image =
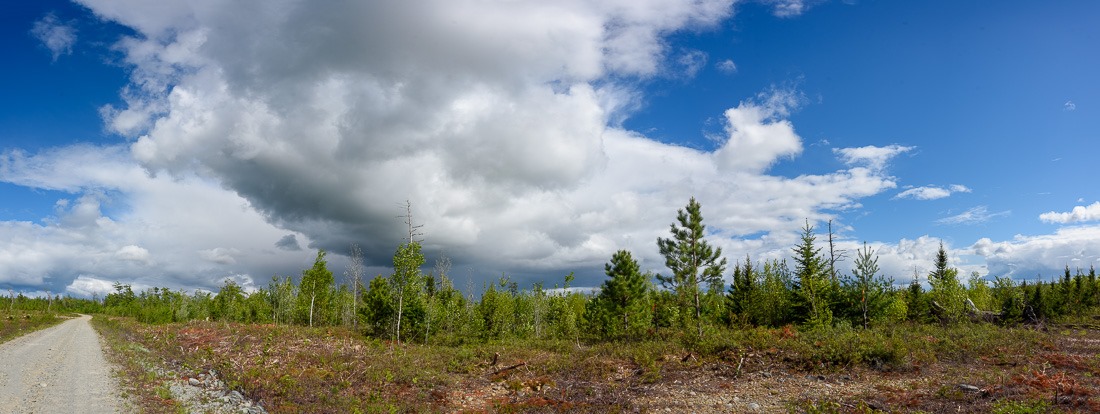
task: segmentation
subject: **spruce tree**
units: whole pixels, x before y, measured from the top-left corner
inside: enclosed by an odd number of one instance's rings
[[[733,279],[728,289],[727,296],[732,322],[739,321],[743,323],[750,321],[750,307],[754,298],[758,277],[756,269],[753,268],[750,257],[747,254],[743,264],[735,264],[734,268]]]
[[[827,262],[821,255],[821,249],[814,245],[816,237],[813,233],[814,229],[807,220],[803,230],[800,244],[794,248],[795,274],[798,280],[798,295],[804,309],[803,320],[811,326],[824,327],[831,326],[833,317],[829,301],[832,285]]]
[[[656,275],[658,279],[664,287],[672,289],[677,295],[682,307],[691,307],[689,303],[693,302],[694,316],[698,325],[698,334],[702,336],[702,321],[700,296],[702,284],[713,285],[720,282],[726,265],[726,259],[721,257],[721,248],[713,248],[704,240],[705,228],[699,203],[692,197],[685,209],[678,210],[677,223],[670,224],[671,239],[658,238],[658,245],[661,255],[665,257],[665,264],[672,272],[671,276]]]
[[[948,255],[941,241],[934,265],[935,269],[928,275],[931,290],[930,295],[934,305],[938,305],[942,321],[953,322],[961,318],[965,310],[965,291],[961,283],[958,279],[958,269],[948,268]]]
[[[640,270],[638,263],[633,258],[630,252],[625,250],[620,250],[613,255],[610,263],[605,264],[605,274],[610,278],[604,282],[598,297],[609,305],[612,315],[622,320],[622,332],[626,333],[630,331],[630,315],[637,305],[648,297],[648,284]]]

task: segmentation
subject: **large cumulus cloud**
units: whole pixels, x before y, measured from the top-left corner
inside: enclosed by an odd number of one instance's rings
[[[826,219],[833,211],[858,206],[858,199],[896,186],[880,166],[853,166],[830,174],[781,177],[767,174],[770,165],[802,152],[802,142],[787,117],[798,104],[796,91],[774,90],[731,105],[725,114],[727,135],[714,151],[701,151],[659,142],[615,126],[638,102],[637,85],[675,65],[664,36],[683,30],[705,30],[733,14],[731,1],[652,2],[299,2],[190,2],[155,8],[146,2],[82,1],[99,16],[133,28],[138,34],[117,44],[132,72],[124,107],[104,107],[108,127],[132,138],[132,155],[153,174],[208,177],[244,198],[274,226],[308,236],[312,246],[343,252],[351,242],[362,243],[371,263],[383,266],[403,236],[402,209],[408,199],[431,253],[444,252],[480,274],[561,272],[598,267],[616,249],[629,247],[656,269],[659,265],[653,243],[689,197],[699,197],[720,244],[734,246],[729,237],[766,231],[771,248],[790,241],[803,219]],[[231,249],[204,249],[203,257],[216,263],[233,264]]]

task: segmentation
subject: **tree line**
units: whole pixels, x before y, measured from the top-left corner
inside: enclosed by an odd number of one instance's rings
[[[656,240],[669,274],[643,273],[629,250],[616,251],[604,267],[607,278],[593,294],[571,290],[572,273],[549,289],[540,282],[523,289],[506,275],[484,286],[478,297],[457,290],[450,276],[450,262],[443,257],[425,272],[425,259],[410,216],[409,236],[393,253],[393,273],[364,281],[363,253],[353,245],[344,283],[338,284],[321,249],[310,268],[303,270],[296,285],[290,276],[274,276],[266,287],[250,293],[228,278],[217,292],[191,293],[155,287],[135,294],[131,286],[117,283],[101,303],[67,298],[56,306],[133,317],[148,323],[180,322],[198,319],[250,323],[295,324],[309,326],[345,326],[377,338],[420,343],[458,343],[506,338],[587,340],[632,339],[672,335],[703,337],[724,328],[799,326],[809,330],[842,327],[865,328],[908,321],[918,323],[958,323],[968,321],[1006,324],[1035,323],[1062,316],[1088,314],[1100,308],[1100,287],[1093,268],[1072,272],[1067,266],[1063,275],[1047,281],[1017,282],[1007,277],[983,278],[974,273],[964,282],[950,262],[942,243],[927,275],[915,274],[907,286],[900,287],[879,269],[877,253],[866,243],[856,251],[850,271],[842,274],[835,265],[848,254],[835,248],[830,224],[825,243],[819,243],[815,228],[806,222],[798,244],[792,248],[792,259],[754,262],[751,257],[733,261],[731,283],[724,282],[730,261],[706,241],[701,206],[693,197],[670,226],[669,237]],[[27,306],[54,306],[52,302],[19,298]]]

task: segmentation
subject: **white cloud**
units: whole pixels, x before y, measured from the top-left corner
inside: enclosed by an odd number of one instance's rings
[[[43,44],[51,52],[54,62],[62,55],[68,55],[72,53],[72,48],[76,41],[76,34],[77,30],[72,26],[61,22],[54,14],[47,14],[44,18],[35,22],[31,30],[31,34]]]
[[[183,2],[152,6],[146,1],[82,1],[98,15],[132,28],[138,33],[116,45],[132,74],[121,105],[101,110],[109,129],[132,138],[130,147],[65,147],[31,155],[13,151],[0,158],[0,180],[28,187],[65,191],[74,195],[45,223],[0,222],[0,235],[13,242],[0,248],[0,274],[13,284],[63,283],[75,290],[115,276],[135,285],[215,288],[227,276],[258,280],[307,267],[313,256],[299,242],[341,253],[353,242],[362,244],[368,264],[386,268],[405,231],[398,218],[406,199],[412,202],[415,222],[422,223],[428,254],[444,251],[473,276],[564,274],[574,270],[592,272],[584,283],[596,286],[602,264],[616,249],[631,249],[651,270],[663,268],[653,243],[691,196],[699,198],[716,244],[765,252],[787,252],[804,220],[828,220],[837,211],[859,207],[859,199],[897,187],[893,178],[882,173],[889,157],[906,147],[852,149],[848,167],[834,172],[785,177],[766,174],[777,161],[800,154],[804,145],[788,118],[804,99],[797,91],[772,89],[725,111],[727,137],[711,152],[659,142],[623,128],[617,122],[641,100],[636,82],[674,69],[664,37],[676,31],[707,29],[731,14],[730,1],[515,2],[488,7],[477,1],[441,1],[430,5],[384,2],[318,3],[295,2]],[[760,239],[737,241],[730,237],[762,233]],[[131,261],[140,246],[148,261]],[[100,208],[107,199],[117,204],[111,209]]]
[[[229,265],[236,264],[237,261],[235,256],[240,255],[240,251],[234,248],[229,248],[217,247],[215,248],[202,250],[198,251],[199,256],[208,261],[219,264]]]
[[[989,212],[988,206],[976,206],[956,215],[947,217],[937,220],[938,224],[960,225],[968,225],[984,223],[994,218],[1009,215],[1010,211],[994,212]]]
[[[880,171],[884,169],[888,161],[900,154],[913,150],[915,147],[894,144],[885,147],[869,146],[854,148],[837,148],[832,151],[839,157],[841,161],[848,165],[864,165],[876,171]],[[825,141],[826,146],[829,141]]]
[[[150,262],[150,256],[148,250],[136,245],[126,245],[119,249],[115,254],[118,259],[123,260],[142,263],[146,263]]]
[[[759,95],[756,101],[743,101],[736,107],[725,111],[727,140],[715,153],[719,167],[728,170],[762,172],[783,157],[794,157],[802,152],[802,140],[795,132],[793,126],[785,117],[801,104],[801,95],[792,90],[774,90],[766,94]]]
[[[1062,273],[1058,271],[1068,265],[1074,271],[1079,268],[1086,271],[1092,266],[1100,266],[1100,227],[1093,225],[1060,228],[1052,234],[1031,236],[1017,235],[1011,240],[995,242],[987,238],[980,239],[971,247],[976,254],[985,258],[989,274],[997,276],[1006,276],[1034,281],[1037,276],[1045,280]]]
[[[737,66],[734,61],[730,59],[725,60],[721,61],[716,64],[717,69],[722,72],[728,74],[733,74],[737,72]]]
[[[820,0],[758,0],[760,3],[773,6],[773,14],[778,17],[793,17],[798,16],[809,10],[814,5],[820,2]]]
[[[167,176],[150,176],[126,154],[125,147],[98,147],[82,145],[48,150],[32,155],[14,151],[0,154],[0,181],[33,188],[57,190],[72,194],[72,198],[57,200],[55,215],[42,218],[41,222],[0,221],[0,239],[6,240],[0,247],[0,285],[31,287],[81,295],[103,291],[115,281],[145,287],[158,286],[190,289],[215,287],[213,279],[220,275],[243,274],[264,280],[277,272],[295,272],[311,265],[310,252],[293,253],[274,249],[274,244],[287,232],[271,225],[243,199],[212,181],[191,175]],[[208,260],[198,252],[223,243],[235,246],[223,255],[231,255],[237,262]]]
[[[1100,220],[1100,201],[1087,206],[1076,206],[1069,212],[1055,212],[1053,211],[1041,214],[1039,218],[1041,221],[1049,223],[1060,223],[1065,224]]]
[[[1067,111],[1072,111],[1076,110],[1076,105],[1074,102],[1070,101],[1066,101],[1064,104],[1064,110]]]
[[[114,293],[113,282],[98,278],[85,275],[79,275],[63,290],[68,294],[81,297],[91,297],[96,296],[103,299],[108,293]]]
[[[905,199],[907,198],[919,200],[934,200],[948,197],[956,193],[968,193],[972,190],[965,186],[956,184],[951,185],[946,188],[935,186],[929,186],[908,188],[895,196],[894,199]]]

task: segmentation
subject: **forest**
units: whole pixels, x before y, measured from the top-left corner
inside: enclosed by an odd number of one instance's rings
[[[1093,268],[1072,270],[1067,266],[1062,275],[1027,283],[1004,277],[959,276],[941,245],[938,256],[928,258],[934,270],[903,285],[879,270],[875,251],[865,245],[856,251],[849,274],[839,272],[830,230],[821,242],[815,228],[806,223],[799,244],[792,248],[793,261],[754,262],[750,256],[730,262],[707,243],[700,203],[692,198],[670,226],[670,237],[656,240],[669,274],[642,273],[630,251],[617,251],[605,265],[606,281],[591,294],[571,290],[572,273],[552,287],[539,283],[523,288],[506,276],[485,285],[479,295],[465,294],[454,286],[448,259],[442,258],[427,270],[420,243],[411,236],[393,253],[393,273],[364,280],[363,252],[353,245],[350,263],[339,286],[326,260],[327,251],[318,251],[314,263],[297,278],[274,276],[267,287],[250,293],[228,278],[217,292],[185,292],[156,287],[138,292],[120,282],[103,299],[88,300],[66,297],[29,298],[11,291],[9,310],[64,310],[132,317],[141,322],[155,324],[199,320],[348,327],[367,336],[402,342],[452,344],[501,339],[563,339],[575,341],[630,340],[657,336],[696,340],[730,328],[795,326],[802,329],[865,328],[902,322],[950,324],[967,321],[1007,325],[1039,323],[1059,317],[1088,315],[1100,308],[1100,286]],[[724,277],[731,270],[733,279],[727,286]]]

